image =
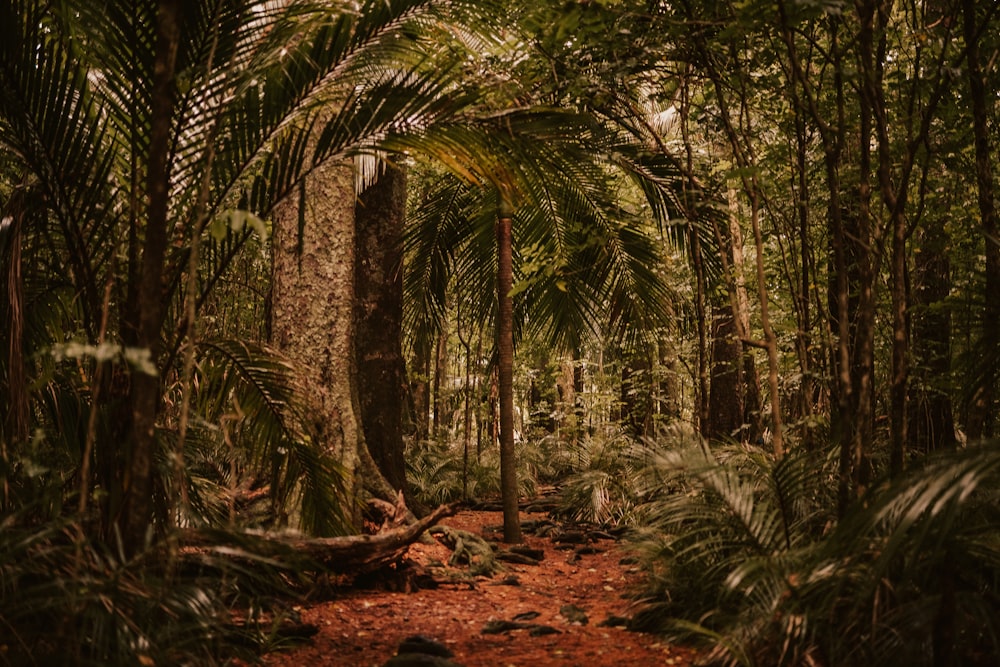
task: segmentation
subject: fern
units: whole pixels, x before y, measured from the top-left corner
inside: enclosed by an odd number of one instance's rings
[[[1000,643],[1000,602],[994,593],[1000,576],[1000,515],[995,508],[1000,490],[1000,450],[992,445],[935,458],[904,476],[878,486],[838,521],[834,515],[832,459],[794,450],[778,463],[761,451],[729,448],[716,453],[690,439],[680,447],[657,452],[646,472],[648,501],[642,509],[646,526],[636,533],[635,545],[650,573],[650,602],[634,621],[637,627],[654,628],[707,645],[706,660],[713,663],[755,665],[858,665],[932,664],[935,655],[950,654],[971,665],[977,655],[997,654]]]

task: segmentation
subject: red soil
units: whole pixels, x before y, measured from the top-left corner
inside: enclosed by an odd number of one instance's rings
[[[412,635],[421,635],[445,645],[454,653],[453,661],[466,667],[548,666],[555,665],[597,667],[627,665],[669,665],[689,667],[694,653],[668,644],[654,636],[598,625],[610,616],[629,616],[631,603],[629,594],[641,589],[642,575],[635,566],[619,563],[625,554],[616,542],[602,539],[594,544],[600,553],[579,556],[577,562],[570,562],[573,551],[559,550],[550,539],[525,535],[526,545],[544,550],[544,558],[539,565],[504,564],[504,571],[492,577],[469,578],[466,566],[444,567],[452,552],[442,544],[412,544],[407,557],[414,564],[430,569],[438,580],[456,576],[456,582],[410,593],[349,589],[332,600],[298,608],[302,621],[320,628],[309,644],[265,656],[263,664],[282,667],[350,665],[359,667],[378,666],[394,655],[401,641]],[[503,519],[499,512],[463,511],[442,524],[492,538]],[[532,637],[526,628],[499,634],[482,634],[487,621],[510,621],[526,611],[539,613],[530,623],[554,627],[559,633]],[[588,624],[572,623],[560,614],[560,607],[572,604],[586,611]],[[500,585],[501,580],[515,576],[520,585]],[[543,519],[543,515],[522,514],[522,519]]]

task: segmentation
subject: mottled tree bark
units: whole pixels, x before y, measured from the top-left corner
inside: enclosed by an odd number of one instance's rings
[[[384,499],[394,499],[396,493],[384,479],[368,451],[360,421],[354,339],[355,197],[353,165],[329,162],[313,171],[301,186],[297,196],[276,207],[273,215],[271,322],[272,343],[297,365],[307,389],[306,398],[310,403],[306,427],[311,439],[338,460],[343,469],[345,514],[359,524],[363,488]]]
[[[272,343],[297,365],[305,383],[310,404],[306,428],[311,438],[335,457],[344,468],[347,515],[358,519],[360,504],[359,452],[364,441],[354,399],[353,301],[354,297],[354,172],[351,164],[331,163],[321,167],[311,174],[301,186],[295,200],[287,200],[275,209],[273,219],[273,266],[271,316]]]

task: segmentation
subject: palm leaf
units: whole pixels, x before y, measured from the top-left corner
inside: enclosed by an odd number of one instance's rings
[[[200,344],[204,357],[201,365],[200,394],[202,398],[202,414],[216,422],[229,413],[234,421],[233,436],[245,450],[245,456],[251,473],[268,480],[276,508],[298,505],[303,527],[318,534],[335,534],[347,532],[349,524],[342,510],[343,474],[336,461],[308,440],[302,426],[304,415],[302,388],[296,383],[294,368],[267,348],[235,341],[211,341]]]

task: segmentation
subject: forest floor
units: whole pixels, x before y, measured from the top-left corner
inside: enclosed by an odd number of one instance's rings
[[[295,608],[303,623],[319,629],[309,642],[264,656],[263,663],[275,667],[381,666],[394,656],[405,639],[418,635],[448,649],[455,664],[471,667],[667,665],[689,667],[694,652],[668,644],[655,636],[631,631],[615,625],[630,614],[635,594],[641,590],[642,574],[618,542],[606,535],[566,541],[567,534],[558,529],[525,534],[525,546],[542,557],[537,565],[502,562],[503,569],[491,577],[471,576],[468,564],[448,565],[453,550],[438,542],[422,541],[410,546],[403,571],[418,573],[416,581],[435,586],[402,593],[379,589],[342,588],[327,600]],[[466,510],[440,521],[444,525],[495,541],[502,536],[502,513]],[[545,514],[521,513],[523,525],[550,525]]]

